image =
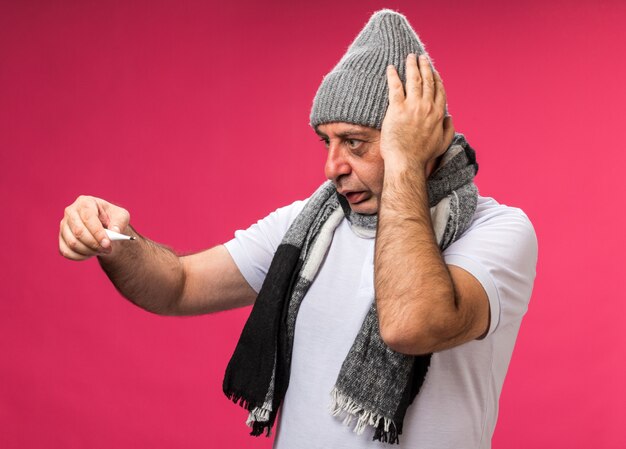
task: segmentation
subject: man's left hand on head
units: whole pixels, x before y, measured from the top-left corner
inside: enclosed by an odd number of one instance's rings
[[[409,166],[414,167],[426,167],[429,162],[442,155],[449,146],[454,136],[454,129],[451,117],[445,115],[446,105],[446,96],[442,81],[438,73],[433,70],[425,54],[417,58],[415,54],[410,54],[406,61],[406,92],[395,68],[391,65],[387,69],[387,77],[389,88],[389,105],[381,128],[381,153],[387,170]]]

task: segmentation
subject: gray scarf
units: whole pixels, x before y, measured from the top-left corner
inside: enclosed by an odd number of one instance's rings
[[[330,246],[334,230],[344,218],[348,220],[354,232],[363,236],[375,237],[377,218],[352,212],[344,197],[339,195],[331,182],[325,182],[311,197],[286,233],[273,258],[269,270],[227,369],[223,385],[224,392],[231,399],[249,410],[248,424],[252,429],[252,435],[269,434],[288,386],[295,325],[299,307],[319,269]],[[410,356],[394,352],[385,345],[380,336],[374,298],[359,332],[342,366],[331,394],[332,415],[343,416],[347,425],[356,419],[355,432],[362,433],[368,425],[374,429],[374,440],[391,443],[399,442],[405,413],[423,384],[432,355]],[[478,191],[472,180],[478,169],[474,151],[458,133],[427,182],[430,210],[435,236],[442,251],[461,236],[470,223],[476,207]]]

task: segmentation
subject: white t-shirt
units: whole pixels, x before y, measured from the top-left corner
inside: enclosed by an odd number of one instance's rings
[[[487,337],[434,354],[422,389],[407,412],[399,448],[489,449],[498,411],[498,401],[522,317],[526,311],[534,280],[537,255],[537,242],[533,226],[523,211],[497,203],[494,199],[480,196],[472,224],[463,235],[443,252],[445,263],[458,266],[469,272],[482,284],[489,298],[491,318]],[[353,432],[355,420],[350,427],[330,414],[331,392],[342,364],[359,330],[374,297],[374,238],[361,238],[353,233],[346,219],[336,229],[328,254],[302,303],[297,317],[289,386],[280,412],[274,448],[278,449],[349,448],[383,448],[383,443],[372,441],[373,430],[367,429],[361,436]],[[272,213],[246,230],[236,231],[234,239],[225,244],[242,274],[255,291],[259,291],[276,250],[290,224],[304,206],[304,201],[298,201]]]

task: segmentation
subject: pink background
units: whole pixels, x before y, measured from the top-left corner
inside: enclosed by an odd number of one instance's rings
[[[144,312],[120,297],[93,260],[75,264],[57,255],[57,231],[64,207],[82,193],[100,196],[130,209],[134,226],[144,234],[181,252],[197,251],[220,243],[277,207],[307,196],[323,181],[324,149],[307,125],[310,104],[323,75],[332,68],[373,11],[385,6],[403,11],[421,35],[444,78],[455,123],[477,150],[481,169],[476,181],[482,194],[524,209],[536,226],[540,251],[537,281],[527,317],[523,324],[502,395],[500,417],[494,440],[494,448],[624,448],[626,311],[623,167],[626,163],[623,139],[626,97],[625,32],[626,4],[620,1],[480,2],[353,1],[115,2],[26,0],[0,3],[0,209],[2,214],[0,328],[0,448],[270,448],[271,440],[248,437],[244,413],[221,394],[222,376],[248,309],[192,318],[164,318]]]

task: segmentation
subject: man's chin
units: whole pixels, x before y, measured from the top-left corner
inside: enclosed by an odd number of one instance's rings
[[[366,200],[359,203],[354,204],[350,204],[350,207],[353,212],[364,215],[373,215],[377,214],[378,210],[377,203],[374,198],[370,198]]]

